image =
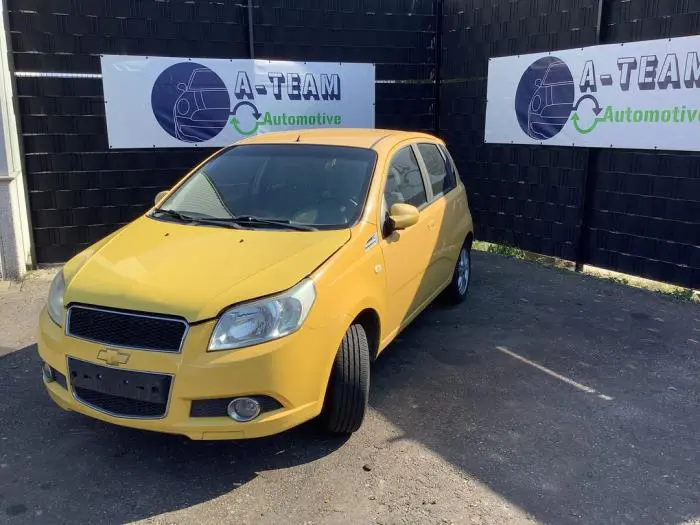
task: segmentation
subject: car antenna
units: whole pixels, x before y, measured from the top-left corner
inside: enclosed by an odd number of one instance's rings
[[[296,140],[297,144],[299,141],[300,143],[301,135],[299,134]]]

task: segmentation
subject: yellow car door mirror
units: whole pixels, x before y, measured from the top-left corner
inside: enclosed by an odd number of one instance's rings
[[[397,203],[392,205],[390,212],[390,218],[394,230],[402,230],[414,225],[418,222],[420,211],[414,205],[403,203]]]

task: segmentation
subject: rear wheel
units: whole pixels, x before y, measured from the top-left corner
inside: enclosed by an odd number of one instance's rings
[[[455,304],[461,303],[466,299],[469,287],[471,274],[471,243],[468,239],[464,244],[460,252],[454,271],[452,280],[445,291],[445,298]]]
[[[326,429],[332,433],[349,434],[359,429],[363,421],[367,406],[369,389],[369,347],[366,333],[361,324],[353,324],[346,333],[340,346],[333,365],[321,419]]]

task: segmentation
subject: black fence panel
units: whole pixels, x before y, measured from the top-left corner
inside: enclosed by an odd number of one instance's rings
[[[190,2],[178,0],[163,1],[146,0],[7,0],[15,69],[22,71],[55,71],[85,73],[100,73],[99,54],[120,54],[220,58],[248,57],[247,13],[241,2],[227,1],[204,1]]]
[[[700,289],[700,153],[612,150],[484,144],[488,59],[493,57],[595,45],[598,10],[602,5],[600,44],[684,36],[700,33],[700,1],[618,0],[508,0],[445,0],[443,16],[440,104],[440,133],[450,145],[469,193],[478,239],[511,244],[531,251]]]
[[[215,150],[208,149],[138,150],[108,150],[102,83],[99,78],[83,78],[19,77],[17,84],[31,217],[38,263],[61,262],[143,213],[158,192],[171,186],[194,165]]]
[[[468,189],[479,239],[512,244],[528,250],[700,289],[700,155],[696,153],[615,150],[483,144],[489,58],[610,43],[700,34],[700,5],[697,1],[617,0],[321,0],[257,0],[252,9],[255,58],[315,61],[370,62],[377,64],[376,121],[378,127],[434,131],[437,127],[452,151]],[[230,0],[7,0],[15,69],[20,72],[87,74],[84,78],[17,77],[19,108],[38,262],[60,262],[144,211],[158,191],[168,187],[213,149],[108,150],[99,59],[100,54],[233,58],[250,58],[247,3]],[[603,9],[599,40],[597,24],[600,5]]]
[[[700,289],[700,153],[628,150],[605,150],[600,152],[591,175],[594,179],[589,187],[594,194],[585,232],[585,263]],[[612,43],[687,36],[700,33],[700,1],[605,0],[601,37],[602,43]]]
[[[225,58],[250,58],[247,3],[231,0],[7,0],[15,71],[19,72],[17,87],[35,245],[38,263],[61,262],[142,213],[150,205],[158,191],[167,188],[214,150],[201,148],[175,149],[109,150],[101,79],[99,54]],[[376,88],[376,126],[433,131],[435,119],[436,79],[436,19],[435,0],[256,0],[253,5],[254,57],[263,59],[375,63],[378,81]],[[25,73],[89,74],[84,78],[26,77]]]
[[[586,263],[695,288],[700,286],[700,156],[691,153],[630,151],[613,150],[600,152],[590,221],[585,232],[587,244]]]
[[[371,62],[377,64],[377,78],[381,80],[422,80],[435,78],[436,54],[435,44],[436,34],[435,0],[390,1],[382,0],[340,0],[328,2],[321,0],[261,0],[254,12],[255,54],[260,58],[305,61],[322,61]]]
[[[581,149],[484,144],[488,60],[492,57],[590,45],[595,42],[598,0],[446,0],[444,4],[440,104],[440,133],[450,147],[468,191],[478,239],[514,245],[526,250],[573,260],[575,256],[581,220],[581,203],[583,199],[586,151]]]

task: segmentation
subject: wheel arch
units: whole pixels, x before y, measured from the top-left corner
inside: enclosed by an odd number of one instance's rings
[[[381,339],[381,320],[379,314],[374,308],[368,307],[357,314],[351,324],[360,324],[363,328],[367,336],[370,352],[370,360],[373,362],[377,357],[379,346]]]
[[[471,250],[474,239],[474,236],[472,231],[470,231],[467,235],[465,240],[465,244],[466,244],[469,250]]]

